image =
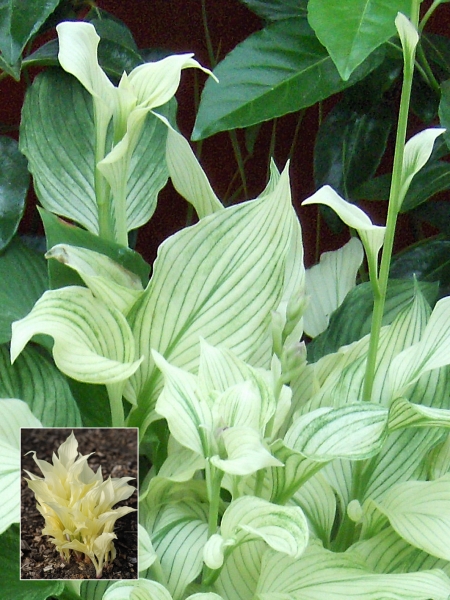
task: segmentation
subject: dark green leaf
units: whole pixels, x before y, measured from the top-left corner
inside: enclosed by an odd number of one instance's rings
[[[73,396],[76,401],[81,414],[83,426],[88,427],[111,427],[111,417],[109,401],[105,386],[82,383],[69,378],[68,380]]]
[[[392,110],[383,104],[379,104],[367,112],[356,111],[346,100],[337,104],[322,123],[317,136],[314,155],[315,182],[317,187],[328,184],[346,198],[350,200],[353,191],[373,176],[385,151],[387,141],[393,121]]]
[[[44,258],[25,247],[17,237],[11,243],[4,253],[0,255],[0,280],[2,284],[0,288],[0,343],[5,343],[11,339],[11,323],[27,315],[31,310],[37,300],[48,287],[47,276],[47,270]]]
[[[437,93],[425,82],[421,76],[415,76],[413,82],[411,100],[411,110],[426,124],[430,124],[436,117],[438,113],[440,95]]]
[[[45,353],[31,346],[26,347],[12,366],[10,362],[9,352],[6,346],[0,346],[0,371],[2,375],[0,379],[0,397],[9,398],[17,398],[26,401],[34,415],[40,420],[45,427],[77,427],[82,425],[80,413],[73,397],[66,379],[54,365]]]
[[[370,331],[373,308],[373,294],[371,286],[368,282],[357,286],[350,291],[342,304],[331,316],[328,328],[308,345],[308,359],[313,362],[326,355],[336,351],[340,347],[351,343],[360,339]],[[412,299],[414,295],[415,282],[413,279],[407,280],[397,280],[391,279],[388,286],[385,309],[382,324],[386,325],[391,323],[395,317]],[[435,302],[437,293],[437,284],[420,282],[420,289],[429,303]]]
[[[450,40],[448,37],[427,33],[421,36],[421,43],[426,56],[429,62],[435,63],[437,65],[441,68],[443,72],[450,76]]]
[[[436,201],[424,203],[417,207],[413,212],[414,217],[420,220],[428,223],[435,227],[448,238],[450,238],[450,203],[446,200],[438,200]]]
[[[301,16],[305,16],[307,11],[307,0],[241,0],[249,9],[263,19],[268,21],[272,21]]]
[[[61,0],[0,0],[0,50],[2,54],[2,59],[16,74],[20,73],[17,66],[20,60],[21,54],[27,43],[38,31],[42,25],[59,4]]]
[[[343,81],[326,51],[318,41],[304,18],[297,17],[272,23],[262,30],[252,35],[234,49],[217,67],[214,71],[219,79],[219,84],[210,78],[206,83],[203,93],[192,138],[196,140],[207,137],[220,131],[253,125],[312,105],[352,85],[379,65],[383,58],[383,51],[377,52],[357,70],[349,81]]]
[[[383,201],[387,201],[389,197],[392,175],[389,173],[374,178],[366,182],[353,192],[353,198],[356,200]]]
[[[450,164],[443,161],[437,162],[429,162],[414,176],[401,208],[401,212],[408,212],[421,204],[439,192],[450,189]]]
[[[0,251],[6,247],[16,232],[24,211],[25,205],[25,200],[29,183],[29,177],[26,158],[19,152],[17,141],[5,136],[0,136],[0,150],[2,158],[0,176]]]
[[[63,590],[65,584],[61,581],[34,581],[20,580],[19,564],[20,558],[20,542],[19,529],[18,525],[13,525],[4,533],[0,537],[0,556],[2,575],[2,591],[1,589],[2,600],[45,600],[51,596],[58,596]]]
[[[341,3],[334,0],[310,0],[308,7],[308,19],[321,43],[325,46],[336,65],[343,79],[348,79],[355,69],[376,49],[396,33],[394,21],[398,11],[409,16],[411,8],[410,0],[396,0],[392,2],[381,2],[377,0],[347,0]]]
[[[41,217],[43,221],[47,240],[47,250],[59,243],[64,243],[89,249],[104,254],[140,277],[144,286],[148,283],[150,267],[138,253],[130,249],[110,241],[104,240],[91,233],[67,223],[47,211],[40,209]],[[52,289],[69,285],[82,284],[81,280],[75,271],[54,260],[49,260],[50,281]]]
[[[41,46],[34,52],[28,56],[23,60],[22,67],[55,66],[59,66],[58,55],[59,47],[58,40],[54,39]]]
[[[395,256],[392,261],[390,273],[393,278],[401,279],[411,278],[414,276],[418,279],[423,281],[440,282],[440,295],[447,295],[450,291],[450,241],[444,240],[428,239],[412,247],[407,249]]]
[[[449,148],[450,148],[450,83],[450,79],[441,84],[441,99],[439,107],[439,115],[441,126],[447,129],[443,134]]]

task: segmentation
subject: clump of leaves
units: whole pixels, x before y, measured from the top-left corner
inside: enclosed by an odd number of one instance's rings
[[[104,565],[115,558],[116,553],[113,541],[117,536],[112,532],[117,519],[135,510],[129,507],[112,508],[115,504],[130,497],[136,489],[127,482],[133,478],[127,477],[103,479],[101,465],[95,473],[86,462],[91,454],[85,455],[78,453],[78,442],[72,432],[65,442],[59,447],[57,455],[53,452],[52,463],[36,458],[36,452],[32,451],[34,460],[43,474],[43,478],[26,471],[30,478],[26,480],[36,497],[38,510],[45,519],[45,527],[42,531],[56,547],[63,558],[70,561],[70,550],[74,551],[76,558],[81,559],[83,554],[91,560],[95,568],[97,578],[101,577]]]

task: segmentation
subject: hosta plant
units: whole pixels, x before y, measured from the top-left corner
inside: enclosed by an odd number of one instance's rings
[[[447,600],[450,595],[450,378],[450,298],[437,298],[437,286],[417,280],[389,280],[397,218],[411,186],[442,142],[444,127],[432,126],[410,137],[406,130],[420,30],[418,2],[398,1],[388,8],[370,2],[375,19],[367,17],[362,2],[342,2],[334,11],[345,33],[329,41],[320,18],[323,5],[332,12],[335,3],[309,1],[310,23],[330,46],[328,61],[335,61],[344,82],[370,53],[392,37],[403,58],[403,81],[386,225],[375,224],[364,211],[326,184],[304,202],[328,207],[351,229],[352,239],[339,250],[325,254],[312,270],[304,267],[301,225],[292,205],[288,163],[280,171],[272,161],[269,179],[259,197],[228,207],[217,197],[186,139],[177,130],[172,99],[184,68],[204,69],[189,55],[173,56],[132,68],[113,85],[97,60],[98,35],[92,23],[64,23],[58,26],[60,64],[66,73],[44,72],[31,84],[23,112],[20,146],[28,160],[42,207],[50,278],[46,290],[28,290],[33,300],[12,324],[9,353],[2,354],[3,396],[23,398],[41,423],[54,425],[62,402],[64,425],[88,424],[139,427],[141,452],[139,581],[52,587],[53,596],[99,600],[315,600],[340,598],[376,600]],[[198,221],[165,239],[151,268],[127,246],[129,232],[152,216],[158,191],[167,177],[197,213]],[[90,552],[101,569],[99,547],[108,553],[114,515],[106,516],[97,547],[67,523],[54,537],[61,551]],[[9,481],[17,477],[9,431],[31,418],[19,400],[7,400],[19,412],[0,433],[6,450],[1,473]],[[345,62],[348,19],[341,5],[355,15],[354,55]],[[81,469],[83,485],[107,486],[86,474],[81,459],[69,464],[62,460],[52,469]],[[56,509],[41,481],[32,480],[38,494],[62,522],[66,509]],[[55,91],[63,106],[72,106],[71,118],[61,127],[65,110],[48,104]],[[38,142],[44,127],[52,151],[47,153]],[[364,28],[381,29],[365,44]],[[368,281],[356,285],[360,270]],[[17,520],[12,510],[5,528]],[[25,372],[28,386],[18,385]],[[207,86],[224,84],[211,79]]]
[[[86,558],[91,560],[95,568],[97,578],[101,577],[104,566],[115,558],[116,552],[113,540],[117,538],[114,529],[116,520],[137,509],[125,506],[113,508],[115,504],[130,497],[136,489],[127,482],[133,478],[127,477],[103,479],[101,467],[95,472],[87,464],[90,454],[84,456],[78,453],[78,443],[73,432],[53,455],[52,464],[38,458],[32,450],[34,460],[44,476],[39,477],[28,471],[27,484],[34,493],[37,503],[37,508],[45,520],[45,526],[42,530],[42,534],[48,536],[59,552],[63,560],[70,560],[71,550],[77,559]]]

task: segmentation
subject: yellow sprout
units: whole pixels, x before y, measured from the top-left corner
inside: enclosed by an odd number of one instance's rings
[[[136,489],[127,483],[133,477],[112,478],[103,480],[101,465],[95,473],[88,465],[87,460],[91,454],[83,455],[78,453],[78,443],[73,432],[58,449],[58,457],[54,452],[51,464],[36,457],[36,453],[32,451],[33,458],[45,477],[38,477],[27,471],[30,478],[26,480],[36,497],[38,510],[45,519],[45,527],[41,533],[49,536],[63,558],[70,559],[70,549],[79,557],[81,552],[90,558],[96,570],[96,577],[101,578],[103,566],[115,558],[116,553],[113,541],[117,536],[113,532],[116,519],[136,510],[129,507],[111,508],[117,503],[130,497]]]

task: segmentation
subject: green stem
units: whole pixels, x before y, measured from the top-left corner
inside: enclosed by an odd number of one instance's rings
[[[123,382],[118,382],[120,383],[106,385],[109,399],[110,403],[111,417],[112,421],[112,427],[125,427],[125,422],[122,395],[123,387]]]
[[[423,49],[420,43],[417,48],[417,55],[420,61],[420,65],[422,68],[422,74],[427,82],[434,91],[440,96],[441,91],[439,82],[436,79],[431,68]]]
[[[422,32],[427,22],[439,5],[446,1],[447,0],[434,0],[434,1],[428,9],[425,14],[420,23],[418,27],[419,31]]]
[[[374,305],[363,393],[363,400],[371,401],[376,365],[377,355],[385,303],[389,272],[392,255],[397,219],[400,208],[398,200],[402,182],[403,159],[405,143],[414,67],[414,53],[409,57],[405,56],[403,80],[397,130],[391,186],[389,199],[385,238],[383,248],[379,274],[375,281],[374,267],[369,263],[369,272],[374,292]],[[412,7],[413,24],[417,26],[418,16],[418,0],[413,0]]]
[[[59,600],[79,600],[82,598],[81,597],[76,590],[72,587],[72,583],[70,580],[69,582],[65,582],[65,586],[63,591],[58,596]]]
[[[98,112],[95,107],[95,100],[94,102],[94,120],[96,132],[95,147],[94,188],[98,211],[99,237],[110,241],[115,241],[114,230],[111,223],[110,202],[110,188],[105,178],[96,166],[104,158],[105,154],[106,138],[107,124],[100,122]]]

